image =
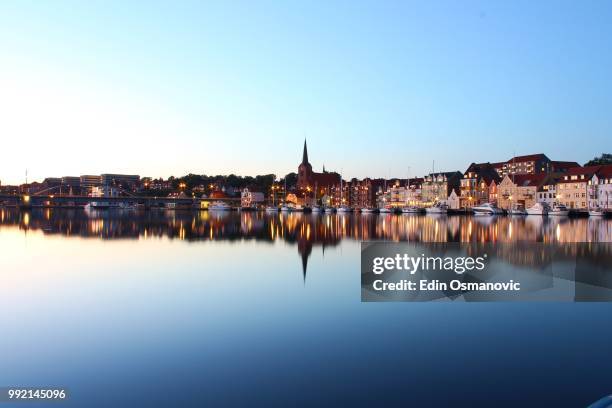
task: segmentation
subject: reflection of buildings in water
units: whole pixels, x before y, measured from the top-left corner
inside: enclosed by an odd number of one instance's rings
[[[612,242],[612,222],[607,219],[582,218],[578,219],[530,216],[526,217],[492,217],[407,215],[375,214],[316,214],[293,213],[266,214],[259,212],[202,212],[153,210],[149,211],[110,211],[94,213],[89,217],[83,210],[49,209],[21,212],[16,209],[0,209],[0,227],[16,226],[23,230],[39,230],[46,234],[59,234],[67,236],[92,237],[107,239],[164,237],[191,241],[202,240],[227,240],[232,241],[247,240],[268,241],[283,240],[290,243],[296,243],[305,275],[308,259],[315,246],[335,246],[343,239],[364,241],[375,240],[426,242],[541,242],[545,243],[562,242]]]

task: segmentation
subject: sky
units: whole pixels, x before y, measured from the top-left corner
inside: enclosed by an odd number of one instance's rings
[[[407,177],[435,171],[465,170],[471,162],[502,161],[516,155],[545,152],[551,159],[584,162],[612,149],[612,2],[608,1],[346,1],[87,1],[52,1],[0,1],[0,181],[4,184],[24,183],[27,168],[29,181],[51,176],[122,173],[163,178],[191,173],[249,175],[297,171],[306,137],[313,167],[340,171],[344,177]]]

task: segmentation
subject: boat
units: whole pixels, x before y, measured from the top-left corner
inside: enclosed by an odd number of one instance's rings
[[[503,210],[502,210],[495,205],[491,203],[486,203],[479,205],[472,208],[474,215],[492,215],[503,214]]]
[[[508,210],[508,215],[515,216],[522,216],[527,215],[527,211],[524,208],[524,207],[517,204],[515,204],[510,208]]]
[[[320,206],[316,205],[315,205],[311,207],[311,212],[314,213],[320,213],[322,212],[322,208]]]
[[[330,214],[335,212],[337,210],[333,207],[325,207],[325,210],[324,210],[326,214]]]
[[[292,212],[293,209],[288,205],[287,204],[283,204],[282,206],[281,204],[280,211],[283,212]]]
[[[408,207],[403,207],[401,208],[401,212],[404,214],[417,214],[422,212],[422,209],[418,207],[414,206],[406,206]]]
[[[338,213],[348,213],[352,211],[353,210],[349,207],[345,205],[342,205],[338,207],[337,210]]]
[[[224,202],[220,201],[214,201],[208,208],[209,210],[214,211],[228,211],[232,209],[231,206]]]
[[[589,210],[589,216],[594,217],[601,217],[605,216],[605,211],[600,207],[594,207]]]
[[[376,212],[377,210],[378,209],[367,207],[365,207],[361,209],[361,213],[364,214],[371,214]]]
[[[549,209],[548,214],[550,216],[567,216],[569,215],[569,211],[565,205],[557,203],[554,203],[552,209]]]
[[[535,203],[531,208],[526,209],[527,214],[530,215],[537,215],[544,216],[548,215],[549,207],[546,203],[542,203],[538,202],[539,203]]]
[[[448,208],[448,207],[445,203],[437,202],[432,206],[425,209],[425,210],[427,214],[447,214]]]
[[[272,213],[277,213],[279,210],[280,209],[276,206],[266,206],[265,211],[265,212]]]
[[[392,212],[392,210],[390,208],[386,207],[382,207],[380,208],[379,209],[379,213],[382,214],[387,214]]]

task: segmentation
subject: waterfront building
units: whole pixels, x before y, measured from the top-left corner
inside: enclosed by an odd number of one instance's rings
[[[61,179],[60,194],[77,195],[81,194],[81,184],[80,177],[74,176],[63,176]]]
[[[607,210],[612,209],[612,165],[605,165],[600,167],[592,177],[589,184],[589,208],[599,207]]]
[[[98,175],[81,175],[80,178],[80,185],[83,187],[89,187],[100,186],[102,183],[102,177]]]
[[[454,189],[453,189],[448,197],[446,201],[446,203],[449,209],[457,210],[461,208],[460,203],[461,203],[460,198],[460,196],[458,195]]]
[[[536,194],[537,198],[537,202],[545,203],[552,207],[556,203],[558,202],[557,197],[557,190],[556,192],[558,177],[550,177],[538,190]]]
[[[374,179],[366,178],[362,180],[352,179],[349,183],[348,195],[349,197],[349,206],[356,208],[373,208],[377,206],[377,196],[382,190],[385,183],[385,179]]]
[[[81,191],[83,194],[92,195],[94,187],[100,187],[102,184],[102,177],[94,175],[80,175],[80,181]]]
[[[504,162],[494,163],[493,165],[499,176],[503,178],[505,175],[518,174],[562,173],[566,172],[568,169],[579,166],[579,163],[568,161],[552,161],[544,153],[540,153],[534,154],[513,157]]]
[[[547,182],[549,176],[545,174],[521,174],[517,175],[506,175],[499,185],[497,205],[503,209],[509,209],[516,205],[528,208],[534,205],[537,201],[537,193]]]
[[[135,192],[139,188],[140,182],[140,175],[110,174],[101,174],[101,184],[104,186],[113,186],[118,188],[124,191]]]
[[[422,188],[423,178],[411,178],[409,181],[409,188],[407,193],[407,197],[406,206],[422,206]]]
[[[462,173],[458,171],[453,172],[431,173],[425,176],[422,185],[421,190],[422,202],[425,207],[430,206],[439,201],[444,202],[446,201],[453,190],[460,191],[460,182],[462,178]]]
[[[464,208],[469,208],[486,203],[496,201],[489,196],[492,189],[496,195],[497,184],[501,179],[492,163],[472,163],[464,173],[460,183],[460,206]]]
[[[241,193],[241,207],[249,208],[259,206],[264,204],[265,198],[263,193],[251,191],[247,188],[244,188]]]
[[[559,202],[572,209],[587,209],[589,201],[589,193],[593,194],[593,190],[589,188],[592,182],[593,178],[601,168],[603,166],[587,166],[583,167],[576,167],[568,169],[564,175],[557,181],[557,198]]]
[[[323,173],[314,172],[308,158],[307,144],[305,139],[303,149],[303,154],[302,161],[298,167],[298,172],[296,188],[300,196],[309,197],[313,197],[317,199],[324,195],[331,195],[333,200],[333,195],[332,188],[340,185],[340,175],[335,172],[327,172],[323,166]],[[337,194],[339,197],[339,190]]]
[[[501,177],[511,174],[520,175],[546,173],[550,167],[551,160],[544,154],[540,153],[538,154],[533,154],[521,156],[516,156],[501,164],[501,168],[497,169]]]

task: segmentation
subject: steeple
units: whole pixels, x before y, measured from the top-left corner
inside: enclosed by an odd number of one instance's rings
[[[303,153],[303,157],[302,162],[303,164],[307,164],[308,162],[308,156],[307,147],[306,138],[304,141]]]

